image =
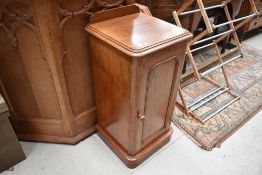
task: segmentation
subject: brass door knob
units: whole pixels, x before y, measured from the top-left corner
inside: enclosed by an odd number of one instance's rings
[[[138,114],[138,116],[137,116],[139,120],[144,120],[146,116],[142,114]]]

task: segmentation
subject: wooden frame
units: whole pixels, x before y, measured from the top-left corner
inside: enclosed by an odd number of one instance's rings
[[[231,62],[231,60],[223,62],[223,57],[220,52],[218,47],[218,43],[227,37],[231,34],[233,34],[234,41],[236,42],[238,53],[239,51],[240,55],[232,58],[232,61],[238,58],[243,55],[241,46],[237,35],[236,30],[240,28],[255,16],[258,15],[255,5],[253,0],[249,0],[251,5],[253,14],[248,16],[237,19],[232,20],[231,16],[228,9],[227,4],[233,0],[228,0],[223,2],[222,4],[205,8],[203,4],[202,0],[197,0],[197,2],[199,9],[197,10],[188,11],[184,12],[194,1],[189,1],[182,6],[177,12],[175,10],[173,13],[174,18],[178,26],[182,27],[181,23],[179,19],[179,15],[185,15],[193,13],[200,11],[206,25],[206,29],[202,32],[196,36],[188,43],[187,48],[187,54],[193,70],[195,80],[199,80],[202,78],[212,84],[221,88],[225,90],[222,92],[227,92],[236,98],[234,100],[240,99],[237,95],[231,91],[231,87],[226,73],[225,66],[227,62]],[[218,62],[220,66],[214,67],[204,72],[200,73],[195,63],[191,48],[190,47],[192,46],[212,39],[214,39],[213,42],[193,50],[199,50],[207,47],[214,46],[216,53]],[[216,7],[223,7],[225,14],[226,14],[227,22],[220,24],[216,25],[212,25],[209,20],[206,11],[208,9],[218,8]],[[181,98],[182,103],[177,102],[177,106],[188,115],[193,117],[204,123],[212,117],[207,117],[207,119],[202,118],[195,113],[189,109],[192,105],[188,107],[185,100],[183,96],[182,88],[179,89],[179,94]],[[222,68],[222,72],[228,88],[224,87],[218,83],[206,77],[206,75],[215,70],[219,68]],[[213,33],[213,30],[221,26],[225,26],[226,25],[230,25],[230,30],[208,38],[202,39],[208,34]],[[241,20],[244,20],[235,26],[233,23]],[[187,86],[182,84],[185,82],[182,82],[181,87]],[[187,85],[191,83],[186,82]],[[229,105],[233,102],[231,101],[228,105]],[[217,91],[213,92],[216,93]]]

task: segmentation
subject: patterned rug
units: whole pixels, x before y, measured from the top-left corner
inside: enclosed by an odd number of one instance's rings
[[[200,147],[207,150],[211,150],[215,147],[219,147],[222,143],[226,139],[242,126],[260,110],[262,109],[262,51],[254,49],[250,46],[242,44],[243,50],[244,58],[237,59],[226,66],[226,71],[228,75],[230,83],[234,92],[235,92],[242,98],[232,104],[227,108],[203,124],[191,117],[186,116],[183,112],[176,108],[173,115],[173,122],[178,127]],[[202,80],[201,80],[187,86],[186,88],[183,88],[184,95],[188,105],[189,104],[214,90],[214,86]],[[226,93],[207,103],[196,111],[199,115],[206,115],[208,110],[214,111],[226,102],[232,96]],[[213,50],[208,50],[203,53],[196,55],[195,59],[197,63],[202,62],[215,55]],[[210,78],[225,85],[221,69],[210,74]]]

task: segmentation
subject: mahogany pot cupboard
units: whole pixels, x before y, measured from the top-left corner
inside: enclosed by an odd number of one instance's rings
[[[127,2],[123,0],[22,0],[0,0],[0,78],[1,90],[10,109],[12,123],[19,138],[26,140],[42,141],[73,144],[91,134],[95,131],[96,115],[96,109],[95,100],[93,94],[92,73],[90,67],[90,56],[88,48],[88,36],[84,29],[87,24],[91,15],[95,12],[126,4]]]
[[[183,65],[185,56],[185,51],[188,40],[193,36],[188,31],[156,18],[139,12],[138,6],[132,5],[98,13],[90,18],[90,24],[85,28],[90,35],[91,58],[94,80],[94,85],[97,108],[97,127],[98,133],[101,137],[129,168],[134,168],[169,140],[172,132],[171,124],[171,120]]]

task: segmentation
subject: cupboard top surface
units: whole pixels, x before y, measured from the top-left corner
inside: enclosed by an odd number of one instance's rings
[[[143,14],[144,13],[136,13],[119,17],[88,25],[86,28],[87,31],[98,38],[106,42],[124,52],[132,56],[138,56],[135,54],[141,54],[140,56],[149,52],[151,52],[164,45],[170,45],[182,40],[188,39],[191,35],[188,31],[176,26],[161,20],[154,17]]]

